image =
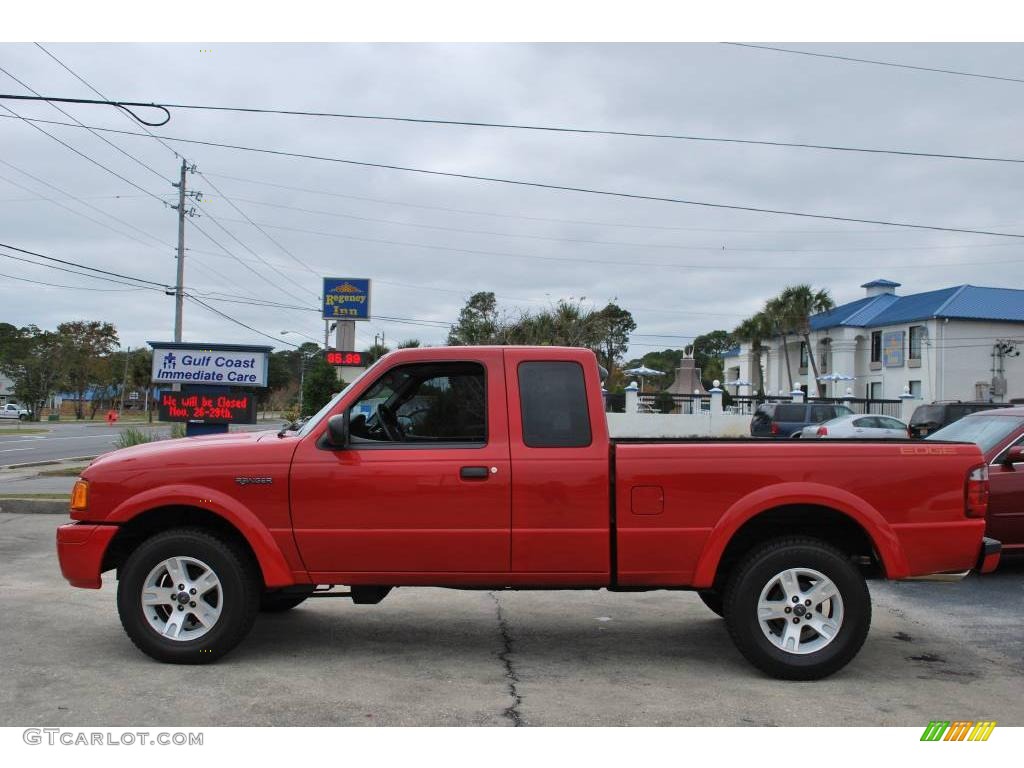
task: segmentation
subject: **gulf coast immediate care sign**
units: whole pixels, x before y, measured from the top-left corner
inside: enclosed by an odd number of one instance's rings
[[[271,347],[209,344],[197,344],[148,342],[153,349],[152,382],[199,385],[267,387],[268,358]]]
[[[370,320],[370,302],[371,280],[366,278],[323,278],[323,295],[322,318],[326,320]]]

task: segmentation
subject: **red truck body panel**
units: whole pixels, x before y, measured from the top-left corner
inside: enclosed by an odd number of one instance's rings
[[[753,441],[614,442],[609,439],[597,364],[590,351],[564,348],[464,347],[402,350],[387,356],[351,387],[306,434],[250,433],[169,441],[130,448],[100,457],[82,475],[90,484],[89,508],[72,516],[83,522],[58,529],[58,551],[65,576],[75,586],[98,587],[104,552],[120,526],[163,509],[186,507],[214,514],[236,528],[251,546],[269,588],[301,583],[400,585],[563,587],[710,587],[726,547],[744,524],[762,512],[789,505],[823,507],[843,514],[867,532],[888,578],[970,569],[978,560],[985,520],[965,517],[964,483],[969,470],[983,462],[974,445],[843,442],[785,443]],[[402,364],[443,361],[479,363],[486,372],[487,434],[483,446],[361,445],[338,450],[325,443],[327,416],[349,409],[382,373]],[[523,362],[564,361],[582,366],[591,434],[588,445],[566,448],[532,448],[524,442],[518,371]],[[464,478],[460,469],[486,468],[485,477]]]
[[[978,452],[968,445],[933,446],[940,451],[925,453],[903,443],[871,443],[824,441],[772,444],[751,441],[642,444],[616,444],[617,523],[620,584],[688,584],[698,587],[711,586],[719,558],[735,532],[751,518],[770,509],[793,505],[812,505],[837,510],[857,522],[871,538],[889,578],[902,578],[944,570],[968,569],[974,566],[985,521],[964,517],[964,481],[968,470],[978,463]],[[661,488],[664,510],[659,514],[633,511],[633,488]]]

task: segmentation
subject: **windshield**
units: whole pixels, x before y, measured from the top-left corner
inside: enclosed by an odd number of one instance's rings
[[[303,437],[309,434],[335,407],[339,401],[351,387],[364,378],[377,366],[377,361],[357,377],[343,389],[332,397],[330,401],[326,404],[315,414],[306,421],[297,433],[297,437]]]
[[[953,423],[927,436],[925,440],[940,440],[962,442],[972,442],[978,445],[981,449],[986,454],[998,445],[1012,433],[1024,424],[1024,417],[988,416],[967,417]]]

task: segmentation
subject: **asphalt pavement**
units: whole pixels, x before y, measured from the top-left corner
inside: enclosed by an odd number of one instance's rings
[[[378,606],[357,606],[344,599],[312,599],[287,614],[260,616],[249,638],[216,665],[196,667],[161,665],[140,654],[122,632],[115,608],[116,581],[107,573],[102,590],[74,590],[61,579],[54,549],[54,527],[65,521],[57,515],[0,515],[0,725],[507,725],[898,725],[923,727],[932,719],[996,719],[1000,725],[1024,725],[1024,562],[1007,563],[995,574],[954,584],[872,582],[874,624],[863,651],[847,668],[827,680],[803,683],[771,680],[746,663],[730,643],[725,625],[688,592],[484,592],[400,587]]]
[[[150,425],[145,422],[121,422],[111,427],[104,422],[72,422],[21,423],[21,430],[47,430],[40,434],[23,433],[14,425],[0,424],[0,467],[21,464],[97,455],[113,450],[119,433],[126,428],[130,427],[170,434],[170,425]],[[281,425],[281,419],[254,425],[232,425],[231,430],[269,429]]]

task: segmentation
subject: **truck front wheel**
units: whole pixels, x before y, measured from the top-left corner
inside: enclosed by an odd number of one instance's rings
[[[725,594],[725,617],[730,634],[736,646],[749,661],[767,674],[780,679],[807,680],[823,678],[842,668],[858,653],[867,636],[871,618],[870,597],[864,577],[856,566],[840,551],[819,540],[807,538],[786,538],[772,541],[753,551],[741,562],[730,579]]]
[[[234,545],[204,530],[194,529],[176,529],[158,534],[143,542],[128,558],[121,570],[117,598],[119,615],[126,633],[138,648],[156,660],[169,663],[208,663],[221,657],[241,641],[251,628],[259,608],[262,585],[255,565],[247,554]]]

